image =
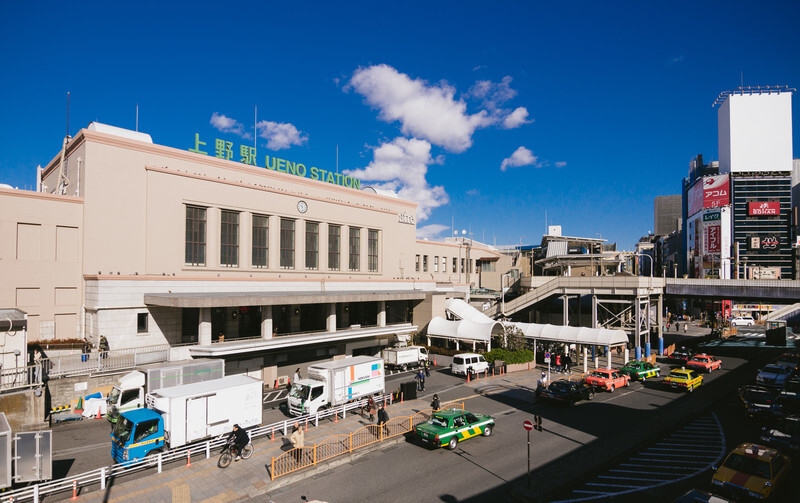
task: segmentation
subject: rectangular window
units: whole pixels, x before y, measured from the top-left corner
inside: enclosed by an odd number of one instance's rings
[[[425,255],[423,257],[423,272],[428,272],[428,257],[429,256]]]
[[[349,271],[360,271],[360,229],[351,227],[349,230]]]
[[[289,219],[281,219],[280,242],[280,267],[286,269],[294,269],[295,265],[295,220]]]
[[[415,271],[418,272],[420,271],[420,255],[416,255],[415,260]]]
[[[239,212],[221,210],[221,217],[220,252],[220,265],[228,267],[238,267],[239,229]]]
[[[455,256],[452,261],[452,271],[453,273],[457,273],[458,271],[457,266],[458,268],[458,264],[457,260],[458,260]]]
[[[442,273],[446,273],[447,271],[447,264],[446,257],[443,256],[442,258],[441,271]]]
[[[186,211],[185,259],[186,265],[205,266],[206,226],[206,208],[187,206]]]
[[[462,258],[461,260],[460,258],[460,268],[459,272],[463,273],[466,272],[465,268],[465,264],[464,260],[466,260]]]
[[[148,313],[137,313],[137,333],[147,333],[148,329]]]
[[[374,229],[368,229],[368,272],[377,272],[378,270],[379,231]]]
[[[310,269],[314,270],[318,269],[319,255],[319,223],[315,222],[306,222],[306,230],[305,251],[306,261],[305,265],[306,269]]]
[[[252,228],[252,267],[263,268],[268,267],[269,217],[264,215],[253,215]]]
[[[340,259],[341,237],[341,226],[337,225],[329,225],[328,232],[328,269],[336,271],[340,270]]]
[[[438,256],[434,256],[434,262],[433,260],[434,268],[434,272],[438,272],[439,268],[439,265]]]

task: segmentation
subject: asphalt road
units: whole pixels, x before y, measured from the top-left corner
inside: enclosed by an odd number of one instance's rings
[[[662,387],[659,380],[636,383],[612,393],[602,392],[596,394],[594,400],[582,402],[573,407],[563,407],[535,401],[532,387],[503,389],[503,380],[494,380],[487,387],[457,388],[440,395],[445,400],[465,400],[467,409],[495,416],[496,427],[491,438],[474,438],[461,443],[455,451],[431,450],[409,442],[372,452],[352,463],[290,485],[268,494],[268,500],[278,503],[298,502],[303,497],[333,502],[356,501],[506,501],[510,485],[527,482],[527,434],[521,423],[535,414],[542,415],[545,432],[531,432],[531,466],[534,485],[547,484],[548,480],[537,480],[537,474],[563,457],[575,453],[613,434],[624,441],[626,429],[645,428],[662,407],[689,399],[689,394],[673,392]],[[722,370],[705,376],[706,383],[692,395],[709,397],[720,392],[721,387],[730,388],[731,384],[724,382],[730,369],[748,364],[744,359],[726,356]],[[663,501],[664,492],[654,491],[649,500]],[[484,396],[480,393],[495,393]]]

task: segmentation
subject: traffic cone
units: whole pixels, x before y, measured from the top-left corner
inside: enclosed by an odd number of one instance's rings
[[[470,381],[470,373],[468,369],[466,375],[467,379],[466,380],[468,384]]]
[[[101,409],[99,406],[98,409],[97,415],[95,419],[100,419],[102,418],[101,413]]]
[[[434,366],[437,366],[436,358],[434,358],[433,363]]]
[[[271,437],[271,441],[274,442],[275,438],[275,428],[273,424],[272,431],[272,432],[270,436]]]
[[[306,418],[305,423],[304,431],[308,431],[308,418]]]
[[[70,500],[76,500],[78,499],[77,492],[77,481],[75,480],[73,480],[73,494]]]
[[[187,450],[187,462],[186,467],[191,467],[191,451],[189,450]]]

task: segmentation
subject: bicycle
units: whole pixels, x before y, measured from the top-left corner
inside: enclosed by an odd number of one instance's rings
[[[218,461],[217,466],[224,469],[230,465],[237,453],[237,449],[232,441],[229,440],[224,444]],[[252,456],[254,449],[251,443],[248,442],[238,455],[243,459],[247,459]]]

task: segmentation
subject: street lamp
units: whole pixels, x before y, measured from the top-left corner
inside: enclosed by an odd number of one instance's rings
[[[502,296],[501,313],[504,318],[505,316],[505,301],[504,301],[506,289],[505,284],[505,279],[506,277],[510,277],[510,273],[503,273],[501,276],[501,290]]]
[[[460,241],[458,241],[459,251],[458,270],[459,275],[458,276],[458,282],[461,283],[461,274],[463,269],[464,269],[461,256],[461,247],[464,241],[464,237],[466,234],[466,229],[461,230],[462,237]],[[459,230],[455,230],[453,235],[457,238],[459,234]]]
[[[649,255],[642,253],[634,253],[634,255],[650,258],[650,276],[652,279],[653,275],[653,258]]]

